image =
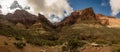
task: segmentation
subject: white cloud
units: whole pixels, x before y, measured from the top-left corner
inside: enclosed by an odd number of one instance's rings
[[[120,0],[110,0],[110,4],[112,12],[112,15],[115,16],[120,12]]]
[[[42,12],[46,17],[50,17],[51,15],[53,15],[53,14],[59,17],[59,18],[57,18],[57,19],[62,19],[66,14],[64,14],[64,11],[66,11],[67,15],[70,14],[73,11],[68,2],[67,2],[67,0],[28,0],[28,2],[34,8],[35,13],[39,13],[39,12]],[[54,20],[55,22],[56,20]],[[56,18],[55,18],[56,19]]]

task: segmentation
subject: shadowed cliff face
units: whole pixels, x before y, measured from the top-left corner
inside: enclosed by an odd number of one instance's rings
[[[54,27],[52,23],[43,15],[39,14],[40,15],[36,16],[24,10],[17,10],[13,13],[14,14],[10,13],[6,15],[2,15],[4,16],[0,15],[2,16],[4,20],[7,20],[12,23],[16,25],[16,24],[20,23],[23,24],[23,25],[28,27],[36,23],[37,22],[41,23],[43,27],[46,26],[48,26],[52,28]]]
[[[38,14],[38,21],[42,23],[42,25],[45,25],[46,27],[46,25],[50,27],[55,28],[55,27],[44,15]]]
[[[12,14],[10,13],[4,16],[4,19],[6,19],[16,24],[17,23],[19,22],[27,25],[29,24],[33,24],[36,20],[37,22],[37,16],[31,14],[24,10],[17,10],[13,13],[15,14]]]

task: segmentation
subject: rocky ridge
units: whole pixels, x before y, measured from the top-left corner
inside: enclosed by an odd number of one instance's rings
[[[91,8],[87,8],[82,10],[77,10],[71,13],[71,15],[67,17],[64,17],[66,18],[61,21],[61,22],[53,24],[47,19],[44,15],[38,14],[38,16],[36,16],[32,14],[27,12],[28,11],[22,10],[17,10],[13,13],[14,14],[10,13],[6,15],[1,15],[3,18],[15,24],[20,23],[21,23],[28,26],[31,25],[35,24],[36,22],[40,22],[43,26],[47,26],[46,25],[53,28],[61,27],[65,26],[69,25],[67,26],[72,25],[78,23],[80,23],[86,21],[87,21],[88,25],[92,20],[92,23],[97,24],[95,23],[99,23],[99,24],[111,27],[119,27],[120,25],[120,21],[119,23],[120,19],[115,17],[102,15],[103,14],[95,14],[93,8],[89,7]]]

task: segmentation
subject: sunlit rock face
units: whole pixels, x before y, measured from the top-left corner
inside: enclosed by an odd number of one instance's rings
[[[118,18],[113,17],[109,16],[102,15],[100,14],[96,14],[97,20],[98,20],[100,24],[105,25],[109,27],[120,27],[120,19]]]
[[[97,21],[101,24],[104,25],[108,25],[109,21],[108,23],[108,18],[110,17],[99,14],[96,14]]]
[[[120,29],[120,19],[116,18],[109,18],[109,26],[107,27],[119,27]]]

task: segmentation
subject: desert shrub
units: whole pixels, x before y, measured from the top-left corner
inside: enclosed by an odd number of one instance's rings
[[[115,48],[117,49],[112,50],[112,52],[120,52],[120,48]]]
[[[120,52],[120,49],[118,49],[117,52]]]
[[[63,48],[62,46],[62,51],[67,51],[74,52],[78,52],[77,49],[79,47],[81,47],[85,45],[86,43],[76,39],[72,39],[68,40],[68,42],[64,44]]]
[[[111,40],[111,43],[114,44],[118,44],[120,42],[116,40]]]
[[[79,47],[81,47],[85,45],[86,43],[76,39],[75,40],[73,39],[69,40],[68,41],[68,46],[70,49],[71,50],[75,50]]]
[[[15,37],[16,40],[22,40],[22,37]]]
[[[62,46],[62,51],[68,51],[69,50],[68,46]]]
[[[39,46],[46,46],[44,45],[50,46],[54,46],[60,44],[60,42],[56,41],[51,40],[53,41],[46,39],[42,38],[38,36],[31,36],[27,38],[27,43],[28,43]]]
[[[39,35],[39,38],[46,40],[48,40],[53,41],[58,40],[58,36],[54,35],[55,34],[51,35],[52,34],[44,35],[46,34],[42,35]]]
[[[26,46],[26,44],[22,42],[15,42],[14,44],[16,47],[21,49],[25,47],[23,46]]]
[[[105,40],[100,39],[95,41],[97,44],[107,44],[107,41]]]

